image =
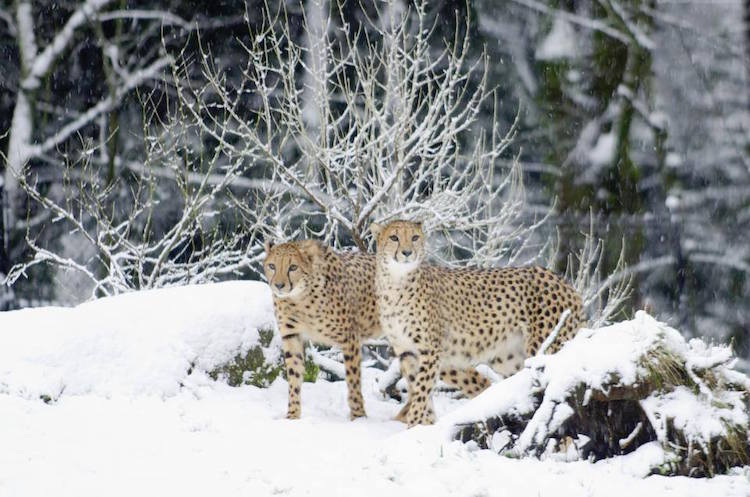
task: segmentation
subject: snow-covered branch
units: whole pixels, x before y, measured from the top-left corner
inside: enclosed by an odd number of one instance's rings
[[[171,57],[161,57],[148,66],[140,69],[127,76],[117,88],[115,92],[82,113],[51,136],[38,145],[34,145],[30,150],[33,155],[38,155],[48,152],[67,139],[82,128],[93,122],[98,116],[111,110],[119,104],[122,98],[135,88],[139,86],[148,80],[160,77],[162,72],[171,62]]]
[[[141,20],[156,20],[165,25],[175,25],[187,30],[195,29],[196,25],[171,12],[160,10],[129,9],[125,10],[113,10],[98,14],[96,18],[100,21],[108,21],[120,19]]]
[[[549,347],[553,344],[557,337],[565,322],[571,314],[571,309],[565,309],[561,315],[555,327],[552,331],[547,337],[542,344],[536,354],[538,356],[543,355]]]
[[[143,33],[123,35],[107,40],[101,29],[99,13],[111,4],[112,0],[84,0],[70,5],[71,13],[62,25],[48,37],[42,35],[43,24],[37,20],[38,6],[28,0],[19,0],[12,7],[16,23],[15,36],[20,56],[20,80],[15,96],[15,103],[9,131],[7,154],[3,156],[4,161],[3,184],[7,203],[3,207],[6,228],[15,226],[17,218],[22,215],[24,202],[23,195],[19,190],[19,175],[30,165],[34,166],[40,161],[65,162],[50,156],[64,144],[69,144],[80,132],[85,140],[88,131],[98,124],[104,130],[97,119],[114,111],[128,94],[149,81],[161,78],[162,72],[171,62],[170,57],[156,52],[146,54],[139,51],[138,45],[130,43],[132,36],[143,36]],[[107,80],[107,90],[101,100],[84,110],[76,109],[75,104],[65,99],[65,109],[43,103],[38,89],[45,78],[53,77],[67,53],[73,53],[82,36],[98,31]],[[62,115],[62,119],[44,120],[50,109]],[[128,60],[127,69],[120,68],[116,60]],[[158,32],[151,36],[158,48]],[[113,62],[114,71],[107,71],[107,64]],[[111,122],[112,129],[116,128],[116,122]]]
[[[635,273],[625,264],[625,240],[623,240],[621,250],[614,271],[605,277],[603,273],[604,255],[604,249],[603,242],[594,236],[594,222],[591,216],[589,232],[585,236],[584,245],[577,254],[569,254],[566,269],[566,277],[572,281],[574,287],[582,297],[585,310],[590,317],[589,327],[595,328],[611,322],[613,317],[619,312],[631,293],[633,277]]]
[[[60,57],[69,47],[77,30],[91,20],[96,13],[113,0],[85,0],[73,13],[63,27],[54,37],[50,43],[38,54],[34,50],[34,55],[29,64],[30,69],[22,83],[23,87],[29,89],[37,87],[41,78],[45,76]],[[30,2],[24,2],[19,7],[19,17],[23,6],[24,16],[31,15],[31,7]],[[24,21],[24,28],[32,28],[30,36],[33,36],[33,22]],[[19,26],[23,25],[19,20]]]
[[[628,35],[599,20],[578,15],[562,10],[550,7],[541,2],[534,0],[511,0],[513,2],[544,14],[561,18],[567,21],[585,28],[600,32],[612,38],[627,44],[630,40]]]

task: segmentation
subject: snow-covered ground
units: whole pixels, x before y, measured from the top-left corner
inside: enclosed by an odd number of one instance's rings
[[[345,384],[320,381],[303,385],[303,419],[286,421],[286,383],[280,378],[265,390],[249,386],[233,388],[212,380],[201,369],[208,369],[257,342],[257,328],[268,324],[271,300],[263,284],[244,282],[145,292],[86,304],[74,309],[39,309],[0,314],[0,496],[198,495],[445,496],[692,496],[750,496],[750,468],[712,479],[642,476],[655,449],[647,445],[631,455],[597,463],[506,458],[447,439],[445,425],[408,429],[391,419],[401,406],[378,395],[375,381],[379,371],[366,368],[362,381],[369,418],[349,422]],[[444,417],[466,402],[439,395],[435,398],[438,417]],[[38,396],[57,398],[46,404]]]

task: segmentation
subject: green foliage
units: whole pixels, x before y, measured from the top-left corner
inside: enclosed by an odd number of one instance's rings
[[[312,361],[308,357],[305,361],[305,368],[303,376],[303,381],[308,382],[312,382],[314,383],[317,379],[320,372],[320,368]]]
[[[646,378],[651,390],[670,390],[675,386],[682,385],[689,386],[691,390],[698,392],[698,387],[692,380],[685,369],[685,365],[677,355],[663,347],[657,347],[644,357],[641,364],[646,369],[647,373]]]
[[[209,376],[215,380],[223,378],[230,386],[251,385],[261,388],[266,388],[280,375],[286,379],[286,374],[282,356],[270,363],[266,356],[266,350],[270,347],[274,334],[274,329],[261,329],[259,333],[259,346],[251,347],[244,355],[237,354],[232,361],[209,372]],[[320,369],[312,360],[306,359],[303,377],[304,382],[315,382],[318,378]]]
[[[258,331],[260,343],[263,347],[269,347],[273,338],[274,333],[274,329],[262,329]]]
[[[279,375],[283,368],[283,362],[280,358],[273,362],[267,361],[264,349],[270,346],[274,333],[272,329],[259,330],[260,342],[258,346],[252,347],[243,355],[239,354],[229,363],[208,373],[215,380],[223,377],[230,386],[249,385],[264,388],[269,386]]]

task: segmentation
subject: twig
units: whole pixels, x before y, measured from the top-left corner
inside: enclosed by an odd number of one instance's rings
[[[543,355],[556,339],[564,324],[566,320],[571,314],[571,309],[565,309],[560,316],[557,324],[551,333],[547,337],[544,341],[535,355],[536,357]]]

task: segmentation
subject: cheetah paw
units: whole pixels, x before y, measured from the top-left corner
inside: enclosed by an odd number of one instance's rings
[[[351,412],[350,416],[349,417],[350,420],[354,420],[358,418],[362,418],[366,417],[366,414],[364,410],[360,410],[362,411]]]

